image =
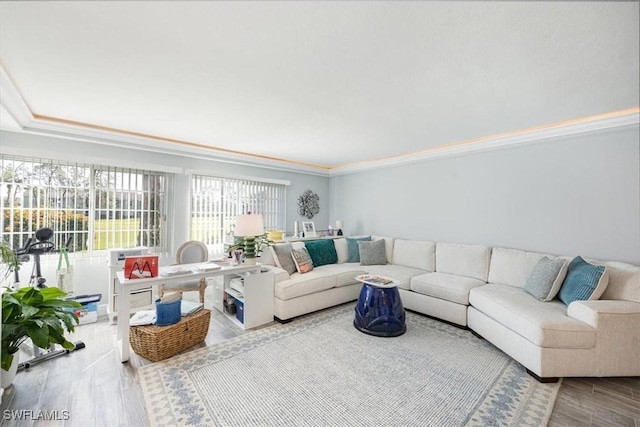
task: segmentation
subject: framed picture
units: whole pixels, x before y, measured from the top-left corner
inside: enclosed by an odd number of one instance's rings
[[[304,236],[307,237],[317,237],[314,222],[302,222],[302,229],[304,232]]]

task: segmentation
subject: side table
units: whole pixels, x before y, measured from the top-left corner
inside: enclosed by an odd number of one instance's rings
[[[355,278],[363,284],[355,309],[355,315],[354,324],[355,328],[364,333],[381,337],[393,337],[402,335],[406,332],[405,311],[397,287],[399,281],[376,275],[362,275]]]

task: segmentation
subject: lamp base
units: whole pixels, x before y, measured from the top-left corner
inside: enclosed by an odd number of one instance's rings
[[[342,236],[343,234],[343,233],[342,229],[338,229],[337,234],[338,236]]]

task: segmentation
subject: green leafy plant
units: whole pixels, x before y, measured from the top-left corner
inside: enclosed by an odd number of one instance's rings
[[[34,345],[45,350],[50,348],[52,344],[58,344],[69,350],[74,350],[74,344],[65,338],[65,331],[74,332],[74,325],[79,323],[78,317],[69,309],[80,308],[81,304],[77,302],[63,299],[67,294],[55,287],[41,289],[26,287],[15,291],[6,290],[2,295],[2,326],[1,349],[1,368],[7,372],[10,368],[14,355],[25,340],[30,339]]]
[[[275,245],[274,241],[268,239],[266,233],[255,237],[251,243],[251,239],[247,239],[240,237],[236,237],[235,242],[233,246],[229,247],[228,251],[230,252],[234,250],[243,249],[247,257],[251,257],[250,255],[254,253],[256,257],[268,247]],[[253,251],[249,248],[247,246],[252,244],[253,243],[254,249]]]
[[[0,282],[4,281],[12,272],[19,269],[19,260],[13,249],[3,242],[4,243],[0,243],[0,255],[1,259],[0,268]]]

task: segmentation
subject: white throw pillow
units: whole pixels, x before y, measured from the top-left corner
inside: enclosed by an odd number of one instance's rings
[[[334,244],[338,259],[337,263],[339,264],[347,262],[348,256],[347,242],[345,238],[339,238],[341,239],[336,239],[334,240]]]

